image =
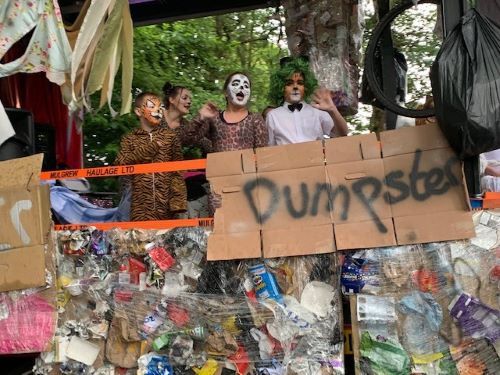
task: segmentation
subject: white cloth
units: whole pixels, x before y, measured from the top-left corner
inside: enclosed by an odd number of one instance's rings
[[[334,126],[333,120],[327,112],[319,110],[302,101],[303,107],[300,111],[296,110],[292,112],[288,107],[289,103],[285,102],[283,106],[277,108],[270,111],[266,118],[269,134],[269,145],[280,145],[297,143],[320,140],[325,136],[329,136]]]
[[[0,146],[8,139],[15,135],[15,132],[11,123],[9,119],[1,101],[0,102]]]
[[[498,177],[486,175],[482,177],[481,178],[480,182],[481,186],[481,190],[483,193],[486,192],[500,192],[500,178]]]
[[[112,115],[117,115],[111,106],[111,101],[116,75],[121,63],[122,81],[122,100],[120,114],[129,113],[132,101],[133,53],[133,25],[128,0],[92,0],[79,31],[72,54],[71,76],[72,98],[69,106],[70,112],[74,112],[83,107],[90,108],[89,95],[102,89],[100,107],[107,101]]]
[[[500,161],[500,149],[496,149],[496,150],[491,151],[481,154],[487,159],[485,160],[489,160]]]
[[[65,74],[69,73],[71,64],[71,48],[64,27],[59,6],[57,0],[9,0],[0,2],[0,59],[19,40],[33,30],[29,43],[23,55],[15,60],[0,65],[0,77],[4,77],[18,73],[24,73],[45,72],[48,79],[61,86],[65,80]]]
[[[481,180],[480,178],[481,190],[483,192],[500,192],[500,177],[488,175],[485,174],[486,167],[489,166],[500,167],[500,148],[492,151],[484,153],[480,155],[480,172]]]

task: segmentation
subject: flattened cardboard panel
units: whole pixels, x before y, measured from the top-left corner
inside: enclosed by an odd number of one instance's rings
[[[262,248],[267,257],[307,254],[323,247],[311,242],[329,240],[329,235],[311,235],[333,224],[335,243],[338,250],[390,246],[409,243],[459,239],[473,236],[471,214],[460,164],[456,159],[437,125],[415,128],[407,128],[382,133],[382,147],[373,134],[363,136],[338,138],[325,141],[323,160],[319,148],[320,142],[265,148],[256,151],[257,173],[245,164],[246,159],[251,166],[252,157],[241,158],[241,153],[224,153],[208,164],[216,163],[211,172],[211,182],[223,196],[223,208],[216,212],[214,232],[225,259],[231,256],[238,258],[251,257],[256,254],[255,249],[243,246],[236,240],[260,231]],[[244,177],[249,179],[232,180],[231,177]],[[239,255],[228,255],[231,250]],[[254,255],[241,254],[248,251]]]
[[[50,186],[48,185],[41,185],[38,189],[39,200],[40,204],[40,219],[41,227],[42,243],[47,243],[51,231],[52,221],[51,215]]]
[[[30,191],[20,189],[0,192],[0,248],[14,248],[38,245],[44,243],[44,234],[41,226],[46,224],[49,219],[49,211],[41,212],[41,208],[39,192],[40,188],[32,186]],[[45,219],[43,222],[39,219],[45,215]]]
[[[227,152],[211,153],[207,154],[207,159],[206,178],[225,176],[246,174],[249,173],[255,173],[255,157],[252,149],[248,149],[244,150],[232,151]]]
[[[472,219],[472,215],[470,212],[456,211],[449,211],[447,212],[440,212],[429,214],[394,218],[394,222],[397,239],[399,245],[444,241],[458,240],[466,238],[471,238],[475,236],[475,231]]]
[[[350,222],[382,219],[391,218],[391,212],[390,205],[385,202],[384,197],[386,190],[384,182],[384,167],[382,159],[373,159],[361,161],[328,165],[326,167],[328,181],[332,189],[332,196],[331,200],[333,207],[332,216],[334,224]]]
[[[39,175],[42,167],[43,159],[43,154],[37,154],[32,156],[14,159],[0,162],[0,190],[14,189],[24,188],[29,185],[34,186],[39,185]]]
[[[313,142],[308,142],[286,145],[278,147],[274,146],[261,148],[256,149],[257,168],[259,172],[267,172],[286,169],[296,169],[324,165],[324,157],[322,141],[315,141]]]
[[[247,183],[256,180],[254,173],[249,175],[220,177],[210,179],[211,185],[214,192],[222,196],[222,206],[215,211],[214,232],[219,233],[225,232],[226,233],[251,232],[260,230],[260,224],[245,193],[245,187]],[[252,193],[252,199],[256,200],[255,204],[258,205],[258,197],[256,193]]]
[[[239,233],[225,234],[221,234],[213,233],[208,237],[207,260],[211,261],[222,260],[240,259],[261,258],[261,242],[260,231],[254,232]]]
[[[438,125],[431,125],[412,127],[406,127],[395,130],[385,131],[380,133],[380,138],[382,149],[383,158],[391,156],[415,152],[416,149],[425,150],[444,148],[450,148],[449,144]]]
[[[329,225],[325,225],[310,227],[306,227],[299,230],[277,230],[263,231],[262,235],[263,245],[263,257],[268,258],[290,256],[306,255],[330,253],[335,251],[335,244],[333,231],[333,227],[330,223]]]
[[[342,250],[366,248],[393,246],[397,245],[392,219],[382,219],[381,223],[387,232],[380,231],[380,229],[373,225],[373,222],[369,221],[341,224],[335,224],[334,227],[335,237],[337,250]]]
[[[45,256],[43,244],[37,246],[20,248],[11,250],[0,251],[0,292],[30,288],[35,287],[39,287],[45,285]]]
[[[325,140],[325,155],[327,164],[332,164],[341,163],[371,159],[381,159],[380,147],[377,139],[375,133],[371,133],[366,135],[361,135],[346,137],[342,137]]]
[[[389,186],[388,190],[391,203],[392,215],[396,217],[424,214],[431,212],[457,210],[468,211],[469,207],[466,198],[466,192],[463,183],[463,176],[461,163],[456,157],[454,152],[448,148],[437,149],[384,158],[384,164],[387,178],[385,183]]]
[[[330,213],[327,205],[326,198],[316,199],[316,195],[327,195],[327,191],[323,192],[317,187],[325,184],[325,173],[324,166],[297,169],[293,169],[270,172],[258,173],[259,186],[257,190],[262,230],[281,229],[327,224],[331,223]]]

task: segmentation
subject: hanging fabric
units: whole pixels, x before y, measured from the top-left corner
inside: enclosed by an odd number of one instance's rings
[[[44,72],[49,80],[59,85],[63,84],[65,80],[65,73],[70,71],[71,59],[71,49],[64,28],[59,7],[56,0],[17,0],[0,2],[0,60],[14,43],[33,30],[31,38],[24,54],[16,60],[0,65],[0,77],[4,77],[18,73]]]
[[[92,0],[88,8],[75,44],[72,57],[71,83],[72,89],[72,99],[69,108],[74,111],[82,107],[90,108],[89,96],[101,89],[100,109],[107,101],[112,115],[116,114],[111,105],[112,95],[115,77],[121,64],[122,68],[122,100],[120,114],[129,113],[132,100],[131,92],[133,71],[133,26],[128,1],[124,0]]]
[[[73,52],[76,42],[77,38],[91,2],[91,0],[86,0],[82,6],[80,12],[75,20],[72,25],[66,24],[64,25],[69,43]],[[73,90],[71,82],[71,71],[66,74],[66,82],[61,86],[61,90],[64,103],[68,106],[72,101],[72,94]],[[78,92],[81,91],[81,86],[83,83],[84,79],[83,75],[81,71],[84,67],[80,67],[80,72],[76,74],[78,78],[74,85],[75,87],[74,91]]]

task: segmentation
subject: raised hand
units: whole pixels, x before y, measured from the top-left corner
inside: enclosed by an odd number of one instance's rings
[[[311,105],[316,108],[325,111],[334,111],[336,108],[332,98],[331,91],[325,88],[318,88],[314,93],[312,99]]]
[[[214,103],[208,102],[207,102],[200,108],[199,113],[201,119],[204,120],[209,120],[213,119],[217,116],[219,111],[217,107]]]

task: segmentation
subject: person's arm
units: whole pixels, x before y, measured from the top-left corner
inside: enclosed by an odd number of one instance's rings
[[[140,146],[129,136],[125,136],[121,142],[120,150],[115,161],[115,165],[122,165],[139,164],[151,162],[157,154],[159,150],[160,145],[158,142],[154,141],[148,143]]]
[[[264,120],[261,115],[256,114],[255,116],[255,120],[253,126],[254,138],[253,145],[254,143],[254,148],[264,147],[268,146],[269,142],[269,135]]]
[[[213,151],[213,143],[210,137],[210,128],[213,127],[215,119],[218,116],[219,112],[217,108],[213,103],[207,102],[201,108],[198,115],[190,122],[188,124],[186,131],[185,140],[187,144],[198,145],[200,146],[208,153]]]
[[[324,135],[345,136],[348,134],[348,128],[347,123],[338,110],[334,103],[332,99],[330,90],[325,88],[321,88],[316,90],[313,96],[313,101],[311,105],[316,108],[326,112],[329,114],[334,123],[334,128],[329,133]]]
[[[195,146],[200,147],[206,152],[212,152],[212,141],[203,133],[207,133],[210,125],[206,126],[201,119],[200,121],[199,116],[192,121],[183,123],[180,129],[179,134],[181,143],[185,146]],[[199,122],[195,122],[196,119]]]
[[[207,102],[200,108],[198,116],[197,116],[192,120],[192,124],[197,126],[199,131],[202,136],[207,137],[209,134],[210,127],[213,123],[219,112],[217,108],[213,103]]]
[[[162,143],[169,145],[170,149],[170,160],[173,161],[182,161],[183,159],[182,144],[178,135],[175,131],[170,131],[166,136],[164,140],[162,140]]]
[[[168,203],[169,211],[173,213],[185,212],[187,208],[187,191],[185,182],[182,171],[176,171],[169,173],[170,179],[170,199]],[[182,144],[179,135],[174,131],[166,131],[161,142],[169,149],[168,156],[169,161],[179,161],[183,160]]]
[[[274,133],[274,119],[271,112],[266,116],[266,123],[268,135],[268,145],[270,146],[277,145]]]
[[[487,165],[485,169],[484,174],[487,175],[496,177],[500,177],[500,166],[491,165]]]

